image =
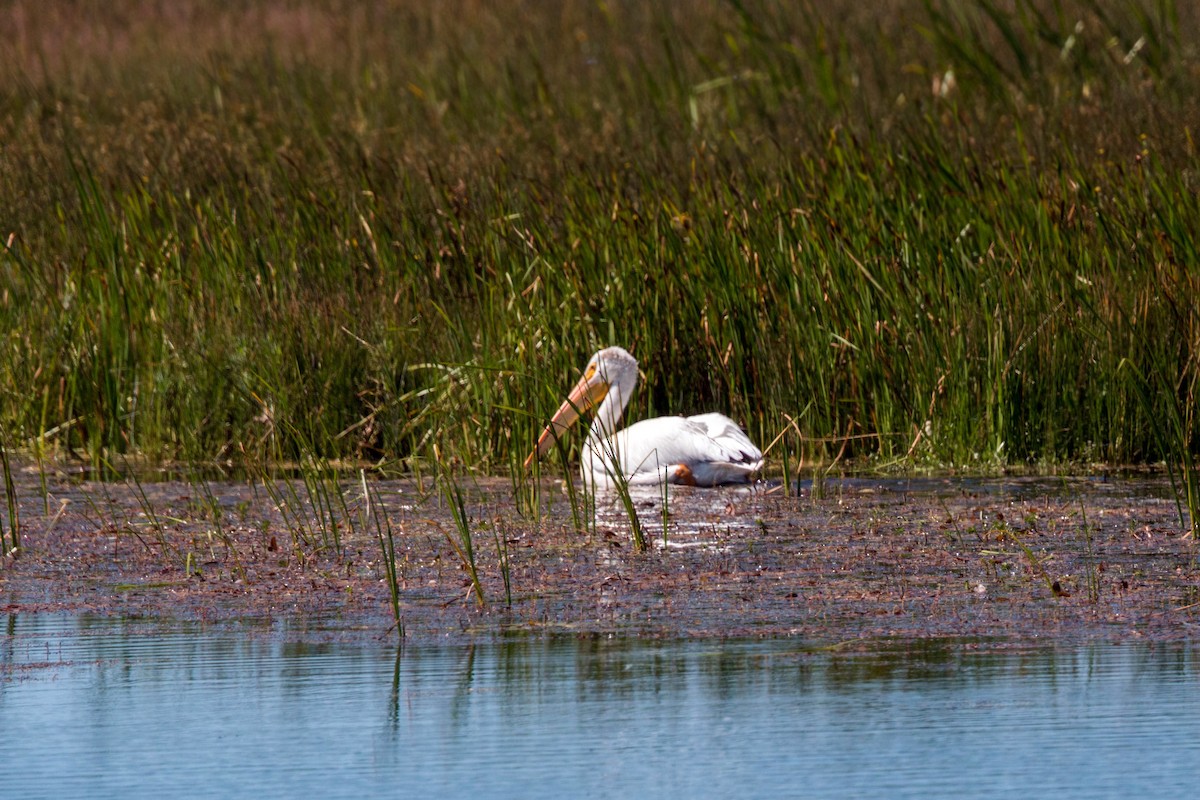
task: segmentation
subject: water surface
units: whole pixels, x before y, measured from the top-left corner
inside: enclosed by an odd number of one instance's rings
[[[0,751],[7,768],[3,795],[15,797],[293,797],[297,796],[530,797],[1045,796],[1058,797],[1183,795],[1200,779],[1200,650],[1191,645],[1093,645],[1074,649],[996,650],[961,641],[909,643],[867,653],[808,652],[797,642],[646,641],[598,638],[526,638],[490,645],[398,648],[391,643],[318,643],[295,641],[287,630],[219,628],[43,615],[10,617],[0,649]]]

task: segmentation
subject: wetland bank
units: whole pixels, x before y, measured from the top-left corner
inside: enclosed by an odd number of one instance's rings
[[[10,41],[0,53],[0,332],[0,436],[6,480],[0,586],[6,608],[217,618],[317,615],[375,635],[395,609],[408,637],[528,630],[736,636],[810,636],[825,644],[884,636],[1186,637],[1194,631],[1196,521],[1200,328],[1195,131],[1200,128],[1200,6],[1156,0],[820,2],[528,3],[188,2],[16,3],[0,11]],[[521,463],[587,353],[619,343],[645,370],[629,418],[716,411],[731,415],[768,454],[768,484],[750,491],[680,492],[637,499],[651,546],[637,555],[619,514],[589,522],[555,481],[578,466],[577,441],[529,476]],[[809,484],[814,463],[887,474],[1093,473],[1097,464],[1162,465],[1166,478],[1091,480],[950,481],[919,493],[907,477]],[[135,479],[158,464],[185,464],[180,480]]]
[[[470,483],[461,494],[474,551],[469,566],[455,539],[456,520],[446,496],[428,481],[374,479],[371,484],[331,479],[326,489],[342,498],[322,509],[304,485],[198,481],[95,483],[62,476],[49,481],[44,499],[27,471],[21,484],[24,545],[0,575],[0,610],[12,615],[59,612],[127,617],[165,616],[182,622],[288,624],[294,634],[341,639],[396,638],[385,553],[395,560],[401,637],[410,642],[498,641],[516,635],[742,638],[795,638],[814,648],[871,648],[889,640],[952,639],[1002,647],[1058,642],[1194,639],[1200,619],[1200,579],[1194,543],[1183,536],[1169,482],[1160,477],[1068,478],[846,478],[826,480],[818,493],[807,483],[798,497],[773,484],[721,489],[671,488],[665,517],[658,490],[635,494],[634,502],[650,546],[637,553],[623,505],[614,496],[601,496],[581,527],[567,497],[548,486],[538,513],[518,514],[508,481]],[[389,519],[394,550],[383,549],[375,516]]]

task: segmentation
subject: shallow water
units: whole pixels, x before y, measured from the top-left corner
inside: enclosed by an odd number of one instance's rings
[[[6,768],[5,797],[301,796],[529,797],[1034,796],[1177,796],[1193,791],[1200,772],[1200,649],[1194,645],[1093,645],[1074,649],[998,650],[978,642],[925,640],[867,653],[808,652],[796,642],[655,641],[585,637],[522,638],[490,645],[398,647],[389,642],[314,643],[310,631],[43,615],[11,615],[0,639],[0,748]]]

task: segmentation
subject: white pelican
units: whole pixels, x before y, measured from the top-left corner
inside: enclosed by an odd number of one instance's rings
[[[544,454],[581,414],[598,406],[582,454],[583,480],[595,487],[612,487],[616,470],[628,484],[654,484],[669,483],[707,486],[749,482],[765,463],[761,452],[729,417],[714,413],[688,417],[670,416],[644,420],[618,432],[619,421],[637,383],[638,365],[633,356],[621,347],[608,347],[591,357],[582,376],[541,434],[536,447],[525,462],[526,469]]]

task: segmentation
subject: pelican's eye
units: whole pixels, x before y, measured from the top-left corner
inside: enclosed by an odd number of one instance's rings
[[[597,371],[597,367],[595,363],[590,363],[587,367],[584,377],[584,381],[589,381],[593,378]]]

